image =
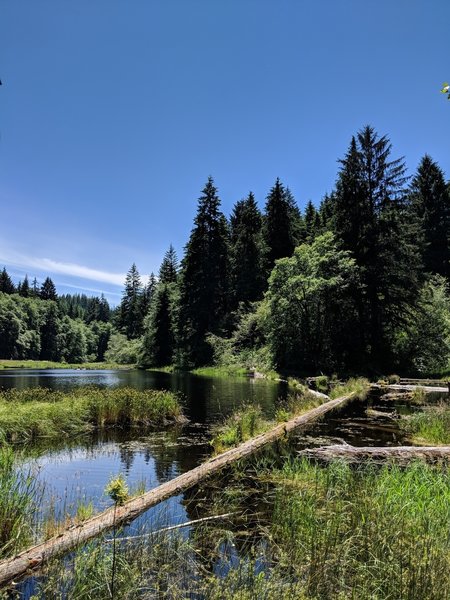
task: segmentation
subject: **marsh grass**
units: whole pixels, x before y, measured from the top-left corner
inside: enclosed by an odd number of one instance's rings
[[[419,444],[434,444],[438,445],[443,444],[450,444],[450,407],[446,404],[442,404],[435,406],[428,406],[419,412],[417,412],[401,421],[401,426],[407,433],[411,437],[413,442]]]
[[[450,585],[450,542],[448,534],[448,524],[450,517],[450,477],[448,471],[431,468],[419,463],[404,469],[389,465],[381,468],[370,465],[354,469],[341,463],[335,463],[326,468],[298,460],[288,462],[281,470],[271,473],[277,488],[270,534],[279,552],[278,562],[303,582],[309,597],[325,599],[338,598],[445,598]]]
[[[263,413],[260,405],[247,405],[235,412],[225,420],[225,422],[214,430],[211,442],[216,454],[224,451],[267,431],[278,423],[287,421],[305,412],[322,404],[324,399],[309,393],[306,387],[298,384],[293,392],[288,395],[287,399],[280,403],[275,413],[275,419],[268,419]]]
[[[181,404],[175,394],[167,391],[149,390],[139,391],[132,388],[110,388],[80,387],[67,392],[49,390],[44,388],[37,388],[21,390],[14,389],[0,392],[0,428],[9,442],[29,442],[39,438],[46,438],[50,439],[67,438],[89,433],[94,430],[112,426],[135,427],[161,426],[169,422],[174,422],[182,418]]]
[[[13,554],[22,548],[32,540],[34,507],[37,489],[36,482],[31,472],[21,470],[18,458],[11,447],[3,443],[0,447],[0,559]]]
[[[140,540],[120,543],[117,549],[115,577],[116,598],[192,598],[208,600],[348,600],[353,599],[389,600],[400,599],[441,600],[448,598],[450,586],[450,540],[448,534],[450,511],[450,476],[448,471],[418,463],[403,469],[390,465],[350,467],[339,462],[324,467],[290,457],[280,466],[270,466],[269,459],[252,466],[252,475],[266,484],[264,498],[271,485],[267,509],[268,518],[261,523],[259,537],[250,537],[248,529],[220,523],[194,528],[189,532],[157,532]],[[57,559],[47,566],[46,577],[42,579],[35,598],[73,598],[102,600],[110,597],[110,580],[112,564],[112,546],[98,540],[74,553],[69,564]],[[238,485],[239,473],[234,474],[232,503],[224,487],[216,489],[217,501],[206,500],[210,510],[217,510],[227,502],[243,512],[249,509],[248,499],[252,497],[247,472],[241,474],[241,491]]]
[[[332,399],[334,399],[354,393],[358,399],[365,400],[370,390],[370,383],[367,379],[363,378],[350,378],[349,380],[343,383],[339,383],[333,386],[329,394]]]

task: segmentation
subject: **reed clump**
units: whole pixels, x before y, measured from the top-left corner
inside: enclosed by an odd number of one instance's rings
[[[417,463],[403,469],[390,465],[380,468],[370,464],[356,468],[337,462],[324,468],[303,460],[290,461],[281,469],[271,474],[277,485],[270,535],[275,547],[279,549],[278,562],[296,579],[302,581],[308,598],[444,598],[450,585],[450,540],[448,534],[448,524],[450,516],[450,475],[448,471]]]
[[[23,548],[32,541],[32,527],[36,496],[36,482],[31,473],[21,469],[17,463],[17,457],[9,445],[2,443],[0,447],[0,559],[11,555]]]
[[[50,390],[42,388],[4,391],[0,392],[0,430],[9,442],[29,442],[39,438],[57,439],[63,437],[67,438],[89,433],[96,429],[113,426],[130,427],[139,427],[160,426],[182,419],[182,409],[178,397],[170,391],[146,390],[141,391],[131,388],[101,388],[85,386],[66,392]]]
[[[409,434],[413,442],[420,444],[441,445],[445,445],[450,444],[450,407],[444,403],[436,406],[428,406],[421,411],[405,418],[401,423],[402,428]]]

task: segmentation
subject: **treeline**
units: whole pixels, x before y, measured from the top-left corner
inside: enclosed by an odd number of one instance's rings
[[[36,281],[30,286],[27,277],[15,287],[5,267],[0,275],[0,358],[13,359],[61,361],[76,363],[91,361],[104,361],[113,328],[109,304],[105,298],[90,298],[84,295],[63,295],[58,297],[54,283],[48,276],[40,287]]]
[[[393,157],[390,140],[367,126],[351,139],[346,155],[340,159],[335,188],[317,207],[309,201],[302,213],[289,189],[278,178],[268,194],[261,212],[252,193],[236,203],[228,220],[222,212],[217,188],[210,177],[201,193],[191,234],[180,263],[171,245],[157,273],[144,284],[135,265],[128,271],[121,304],[112,312],[103,298],[89,299],[84,296],[47,297],[36,285],[5,289],[6,270],[0,278],[1,303],[8,301],[23,311],[25,303],[38,303],[40,342],[32,352],[40,357],[48,353],[42,328],[52,305],[60,322],[53,337],[59,349],[54,352],[72,363],[75,352],[67,352],[68,340],[77,336],[60,333],[66,330],[82,332],[83,356],[155,367],[172,364],[185,368],[214,364],[304,372],[386,372],[391,370],[436,373],[448,367],[450,351],[450,305],[447,286],[450,273],[450,189],[441,168],[426,154],[413,177],[408,178],[404,159]],[[27,345],[19,333],[8,349],[19,355]],[[1,344],[0,353],[5,356],[5,342]]]

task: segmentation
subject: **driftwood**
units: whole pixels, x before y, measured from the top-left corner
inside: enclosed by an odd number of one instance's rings
[[[281,438],[291,431],[314,422],[331,411],[343,407],[357,396],[353,393],[337,399],[331,400],[265,432],[240,445],[206,461],[197,467],[145,493],[128,501],[122,506],[112,507],[78,525],[74,525],[58,535],[40,544],[21,552],[17,556],[0,562],[0,586],[33,570],[55,555],[61,554],[114,527],[131,521],[145,511],[163,501],[192,487],[227,466],[254,453],[261,448]]]
[[[298,455],[314,458],[328,462],[337,459],[342,459],[349,463],[361,462],[367,460],[374,462],[394,461],[398,464],[406,464],[410,461],[420,459],[427,462],[450,461],[450,446],[427,447],[411,446],[385,447],[356,447],[346,444],[335,445],[312,448],[300,451]]]

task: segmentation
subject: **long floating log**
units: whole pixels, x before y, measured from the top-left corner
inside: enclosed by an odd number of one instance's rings
[[[55,555],[63,553],[97,536],[103,532],[116,526],[131,521],[150,508],[163,501],[192,487],[208,477],[234,462],[252,454],[262,447],[271,443],[298,428],[312,423],[331,411],[343,407],[357,396],[353,393],[342,397],[329,401],[265,432],[238,446],[210,459],[197,467],[143,494],[128,501],[122,507],[112,507],[78,525],[74,525],[58,535],[40,544],[21,552],[17,556],[0,562],[0,586],[33,570]]]
[[[355,463],[369,460],[373,462],[383,462],[391,460],[399,464],[406,464],[413,460],[423,460],[430,463],[450,460],[450,446],[440,446],[436,447],[428,446],[423,447],[415,446],[381,447],[356,447],[345,444],[339,444],[315,448],[311,448],[300,451],[298,455],[318,459],[327,462],[338,459],[341,459],[351,463]]]

